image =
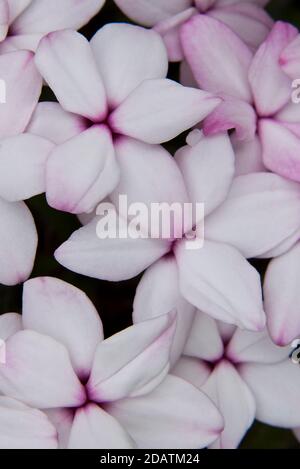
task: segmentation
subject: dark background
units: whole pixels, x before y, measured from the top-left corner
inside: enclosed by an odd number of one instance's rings
[[[28,203],[36,222],[39,235],[39,246],[32,277],[41,276],[53,276],[67,281],[83,290],[93,302],[99,311],[104,325],[105,333],[107,337],[131,324],[132,303],[139,278],[119,283],[104,282],[75,274],[65,269],[56,262],[52,253],[70,236],[73,231],[79,228],[80,224],[75,216],[53,210],[47,205],[44,195],[31,199]],[[242,443],[242,448],[258,448],[262,449],[277,448],[283,449],[288,448],[300,448],[290,431],[270,427],[256,422]],[[272,0],[268,9],[273,18],[289,21],[300,29],[300,0]],[[129,21],[118,9],[112,0],[107,0],[105,6],[101,11],[87,26],[82,29],[82,33],[89,38],[103,25],[109,22]],[[21,312],[22,286],[6,287],[0,285],[0,314],[13,311]],[[169,151],[173,152],[184,143],[184,135],[167,145]],[[256,261],[252,263],[259,271],[263,277],[266,267],[266,261]],[[171,64],[169,72],[169,76],[175,80],[178,76],[178,65]],[[43,100],[55,99],[46,88],[42,96]]]

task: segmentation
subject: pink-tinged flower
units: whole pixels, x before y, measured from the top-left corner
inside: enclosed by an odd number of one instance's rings
[[[115,2],[124,13],[139,24],[152,27],[161,34],[168,50],[169,59],[172,61],[179,61],[183,59],[183,52],[180,37],[180,29],[190,18],[200,13],[218,19],[227,25],[247,43],[252,48],[256,48],[263,42],[272,26],[273,22],[270,17],[262,7],[268,3],[268,0],[145,0],[115,0]]]
[[[113,221],[118,207],[119,196],[126,193],[128,204],[143,203],[151,210],[151,204],[184,204],[188,202],[193,204],[204,203],[205,217],[205,239],[203,248],[197,247],[198,240],[189,241],[189,250],[186,246],[186,237],[192,226],[182,227],[181,213],[175,217],[174,234],[169,237],[134,236],[118,237],[109,223],[99,225],[99,216],[76,232],[56,252],[56,259],[65,267],[88,276],[114,281],[129,279],[139,274],[151,265],[158,262],[154,268],[162,289],[168,287],[169,278],[178,278],[178,291],[189,302],[215,318],[247,328],[257,330],[263,328],[265,320],[262,304],[261,286],[258,273],[244,258],[269,257],[288,249],[295,241],[292,237],[300,228],[300,186],[271,173],[251,174],[234,178],[234,154],[227,134],[205,137],[197,130],[189,135],[188,140],[190,144],[180,150],[173,159],[161,146],[147,146],[132,139],[119,139],[117,143],[117,157],[121,172],[120,184],[109,197],[114,204],[110,214]],[[168,261],[170,274],[158,274]],[[125,213],[118,213],[119,219],[126,225]],[[202,225],[202,218],[194,221],[195,226]]]
[[[300,130],[300,106],[293,102],[293,80],[299,78],[300,56],[295,53],[296,46],[299,42],[298,30],[288,23],[277,22],[264,43],[259,48],[254,56],[248,47],[226,26],[219,21],[205,16],[192,17],[182,28],[181,37],[186,59],[200,88],[219,94],[224,98],[223,102],[208,118],[204,124],[204,130],[207,135],[235,128],[234,144],[237,152],[238,173],[261,170],[263,166],[291,180],[300,181]],[[181,81],[186,82],[189,78],[185,69]]]
[[[282,348],[273,344],[266,330],[261,332],[252,332],[231,328],[214,320],[198,311],[191,329],[191,333],[185,346],[184,355],[178,362],[172,371],[175,375],[183,378],[205,392],[214,401],[224,418],[225,428],[219,439],[212,444],[211,448],[219,448],[228,449],[237,447],[246,432],[252,424],[255,418],[267,424],[287,428],[296,428],[300,423],[299,391],[300,381],[299,367],[289,359],[290,347]]]
[[[92,17],[99,12],[106,0],[4,0],[0,0],[0,42],[0,53],[16,50],[25,49],[35,51],[41,38],[50,32],[68,28],[73,29],[78,29],[85,25]]]
[[[25,283],[23,297],[23,315],[8,314],[0,317],[0,336],[6,340],[6,362],[0,365],[0,390],[5,397],[16,401],[0,401],[0,447],[21,447],[38,446],[68,448],[127,448],[138,447],[147,448],[168,447],[199,448],[210,444],[218,437],[223,427],[222,419],[215,406],[206,395],[184,381],[168,374],[170,349],[176,325],[176,313],[170,313],[135,325],[105,340],[103,334],[102,324],[97,312],[84,293],[69,284],[53,278],[38,278]],[[23,411],[24,420],[21,429],[16,425]],[[30,426],[30,421],[34,428],[22,435],[21,430]],[[8,433],[7,420],[10,424]]]
[[[294,339],[300,338],[300,317],[299,313],[300,295],[299,289],[300,267],[300,243],[298,242],[295,246],[286,253],[270,262],[266,274],[264,285],[264,292],[265,306],[270,334],[274,342],[281,346],[291,344]]]
[[[27,190],[19,187],[20,173],[27,171],[23,164],[23,154],[19,154],[20,158],[16,165],[12,167],[9,153],[4,161],[0,155],[0,217],[1,221],[0,232],[0,255],[1,259],[0,274],[0,283],[8,285],[14,285],[27,279],[32,270],[37,244],[37,234],[33,218],[23,201],[24,197],[17,197],[13,198],[7,197],[6,186],[10,185],[9,191],[19,194]],[[17,51],[9,53],[0,56],[1,79],[5,85],[3,89],[4,93],[3,100],[0,105],[0,154],[9,140],[14,142],[26,128],[40,96],[42,80],[34,65],[32,52]],[[36,165],[39,166],[39,155],[36,160]],[[23,179],[26,186],[26,175],[23,174]],[[9,174],[9,181],[6,180],[6,174]]]
[[[117,186],[120,175],[115,153],[118,149],[118,137],[129,137],[151,144],[158,144],[169,140],[193,126],[207,116],[220,103],[220,99],[198,89],[188,88],[165,78],[169,64],[163,42],[157,33],[140,27],[124,24],[109,24],[102,28],[94,37],[90,43],[79,33],[67,30],[53,33],[43,38],[36,53],[35,60],[39,70],[58,98],[60,105],[47,103],[40,104],[25,134],[15,140],[9,140],[1,150],[0,157],[10,169],[4,175],[3,196],[14,201],[16,197],[11,170],[20,163],[21,157],[25,161],[24,170],[18,175],[20,191],[24,191],[23,198],[46,191],[47,199],[52,207],[73,213],[89,212]],[[143,144],[149,154],[151,147]],[[131,158],[130,152],[126,157]]]

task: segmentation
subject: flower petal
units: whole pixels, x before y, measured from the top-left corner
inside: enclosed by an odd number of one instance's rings
[[[300,222],[299,216],[300,212],[300,186],[271,173],[254,173],[237,177],[234,181],[226,201],[215,212],[205,219],[205,230],[207,238],[214,241],[227,243],[237,248],[246,258],[250,258],[265,255],[269,250],[278,246],[299,230]]]
[[[121,24],[113,23],[106,25],[98,31],[91,41],[91,45],[98,68],[103,80],[109,103],[110,108],[115,108],[139,85],[146,79],[152,79],[165,78],[168,70],[168,60],[165,48],[162,39],[155,31],[146,29],[128,24]]]
[[[267,272],[265,277],[264,288],[265,308],[267,313],[268,325],[272,339],[279,345],[287,345],[291,344],[293,340],[299,337],[300,333],[300,321],[298,308],[300,297],[299,285],[300,267],[300,243],[298,242],[292,249],[285,254],[277,258],[272,260],[268,267]]]
[[[172,346],[170,359],[171,367],[178,359],[182,353],[193,322],[195,308],[184,299],[181,295],[179,289],[178,269],[176,263],[175,258],[172,256],[162,258],[147,270],[141,280],[137,288],[133,308],[133,319],[134,323],[139,323],[148,319],[156,317],[171,311],[176,311],[177,315],[177,325]]]
[[[69,441],[70,435],[71,430],[74,418],[74,410],[66,408],[52,408],[54,409],[49,409],[42,411],[46,414],[50,421],[54,426],[57,432],[58,445],[59,449],[67,449]]]
[[[50,206],[60,210],[78,214],[92,211],[100,201],[110,193],[117,185],[119,178],[119,169],[116,163],[113,144],[110,132],[105,125],[96,126],[96,125],[55,148],[48,159],[46,171],[46,186],[47,200]]]
[[[9,0],[9,15],[10,23],[11,23],[26,9],[33,0]]]
[[[300,55],[299,51],[300,47],[300,34],[294,40],[290,42],[287,46],[282,52],[280,56],[280,64],[283,71],[291,78],[298,78],[300,75]]]
[[[240,377],[235,368],[228,362],[223,360],[214,370],[202,388],[203,391],[210,397],[222,414],[225,422],[225,427],[219,439],[211,445],[211,448],[218,449],[235,449],[238,445],[253,422],[255,417],[255,401],[248,387]]]
[[[277,426],[287,428],[292,428],[300,425],[299,391],[300,379],[299,367],[293,364],[291,360],[286,360],[280,363],[271,365],[253,364],[248,364],[240,365],[239,372],[252,391],[256,401],[257,411],[256,416],[258,420],[273,426]]]
[[[7,314],[2,314],[0,317],[0,338],[4,341],[5,341],[23,328],[22,323],[22,317],[20,314],[14,313],[5,313]]]
[[[3,41],[6,37],[8,32],[9,26],[9,6],[8,8],[7,0],[1,0],[0,3],[0,41]]]
[[[24,131],[29,121],[40,96],[42,84],[42,80],[34,64],[32,53],[27,51],[18,51],[0,55],[1,80],[5,83],[6,90],[6,96],[5,103],[1,103],[0,108],[0,138],[10,137],[18,134]]]
[[[181,39],[186,59],[189,64],[200,87],[205,90],[223,95],[228,95],[247,102],[251,102],[251,93],[248,81],[248,71],[252,58],[252,54],[250,50],[225,24],[206,15],[194,15],[181,29]]]
[[[54,427],[43,412],[26,406],[13,399],[0,396],[0,449],[57,449],[57,435]]]
[[[85,391],[75,374],[72,367],[67,350],[60,343],[49,337],[28,330],[19,332],[6,341],[6,363],[0,366],[0,389],[5,395],[19,400],[33,407],[44,409],[55,407],[72,407],[82,405],[86,399]]]
[[[213,442],[222,430],[222,418],[214,405],[207,396],[190,384],[174,376],[168,376],[152,393],[133,399],[125,399],[106,405],[106,410],[120,422],[136,442],[139,448],[185,448],[202,448]]]
[[[13,202],[25,200],[42,193],[46,190],[45,178],[46,162],[50,153],[54,146],[51,142],[41,137],[36,136],[25,133],[17,136],[2,140],[0,147],[0,196],[8,201]]]
[[[165,142],[172,139],[204,119],[221,101],[209,93],[197,89],[184,87],[174,81],[165,79],[157,79],[155,80],[147,80],[140,84],[110,116],[110,124],[114,131],[152,144]]]
[[[180,378],[188,382],[196,387],[200,389],[208,379],[211,373],[211,369],[209,365],[205,362],[196,358],[192,357],[182,356],[171,370],[171,374]]]
[[[102,342],[97,348],[93,366],[87,388],[90,399],[97,402],[105,402],[143,395],[153,390],[165,377],[169,370],[169,357],[176,326],[176,313],[169,313],[134,325]]]
[[[245,175],[251,173],[261,172],[266,171],[265,167],[262,160],[262,146],[259,138],[256,135],[253,140],[247,141],[242,141],[237,138],[236,135],[231,135],[231,141],[235,155],[235,176]]]
[[[95,308],[89,299],[82,291],[67,283],[57,279],[48,277],[41,277],[27,281],[24,286],[23,297],[23,319],[24,329],[32,330],[51,337],[65,345],[69,352],[72,363],[77,375],[87,377],[91,368],[96,348],[99,342],[103,341],[103,330],[101,321]]]
[[[100,121],[104,119],[107,111],[107,107],[104,87],[96,66],[90,46],[87,40],[80,34],[74,31],[68,30],[51,33],[44,37],[41,41],[35,56],[35,61],[38,68],[43,77],[54,92],[62,107],[67,111],[82,115],[93,121]]]
[[[130,449],[134,447],[134,444],[130,437],[118,422],[118,421],[111,416],[95,404],[89,404],[89,405],[77,410],[75,416],[71,431],[68,449]]]
[[[37,246],[38,238],[33,218],[29,210],[23,202],[10,203],[0,198],[0,216],[1,220],[0,237],[0,256],[1,260],[0,279],[0,283],[11,286],[25,281],[29,276],[32,270]]]
[[[175,252],[179,270],[180,286],[183,296],[202,311],[217,319],[251,330],[261,330],[265,324],[265,317],[262,304],[262,295],[259,274],[241,255],[238,251],[228,245],[216,243],[205,240],[203,248],[197,249],[185,249],[184,243],[178,243]]]

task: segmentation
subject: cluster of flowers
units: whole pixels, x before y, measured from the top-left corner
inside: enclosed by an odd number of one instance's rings
[[[293,81],[300,78],[300,34],[291,24],[273,21],[263,8],[267,0],[114,0],[120,10],[139,25],[111,23],[101,28],[90,42],[77,31],[101,9],[106,0],[0,0],[0,78],[6,83],[6,103],[0,105],[0,283],[9,286],[24,282],[23,314],[9,313],[0,316],[0,336],[5,346],[5,359],[0,364],[0,448],[236,448],[255,418],[268,424],[293,429],[300,438],[299,369],[290,359],[291,343],[300,336],[300,105],[292,101]],[[119,281],[144,273],[136,292],[133,308],[133,326],[105,340],[99,315],[83,292],[60,280],[51,277],[30,279],[38,242],[34,219],[23,201],[45,192],[50,207],[80,216],[83,226],[54,253],[60,264],[72,271],[102,280]],[[125,194],[131,203],[203,203],[205,207],[205,240],[201,249],[185,249],[185,231],[170,239],[97,237],[98,218],[94,211],[100,202],[108,199],[117,212],[117,198]],[[172,157],[162,144],[193,128],[185,145]],[[263,282],[247,258],[271,259]],[[169,61],[181,61],[180,83],[167,79]],[[43,83],[51,88],[58,102],[39,102]]]

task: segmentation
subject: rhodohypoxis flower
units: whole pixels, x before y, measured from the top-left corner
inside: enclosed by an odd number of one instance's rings
[[[0,317],[0,336],[6,340],[6,362],[0,365],[0,390],[4,396],[0,401],[0,447],[35,447],[90,448],[175,447],[193,448],[203,447],[213,442],[218,436],[223,427],[222,418],[214,405],[207,396],[185,381],[168,374],[170,348],[176,325],[176,313],[170,313],[133,326],[104,341],[101,321],[96,310],[83,292],[65,282],[52,278],[37,278],[24,284],[23,315],[9,314]],[[18,421],[22,417],[22,427],[18,428]]]
[[[255,417],[262,422],[272,425],[286,428],[297,427],[300,422],[299,391],[300,381],[299,367],[291,362],[289,356],[291,347],[283,348],[274,345],[266,331],[258,332],[242,331],[217,322],[202,313],[197,312],[185,350],[185,355],[178,362],[173,370],[174,374],[185,379],[204,391],[216,404],[224,418],[225,428],[219,439],[210,446],[214,448],[234,448],[238,446],[245,433],[252,424]]]
[[[165,78],[168,66],[166,51],[160,36],[153,31],[125,24],[109,24],[99,30],[90,43],[80,34],[69,30],[53,33],[43,38],[36,53],[35,59],[39,70],[57,96],[61,106],[45,105],[40,107],[29,127],[28,132],[17,141],[8,142],[1,152],[1,159],[12,167],[19,162],[20,152],[26,164],[20,176],[20,189],[28,188],[28,197],[46,191],[48,203],[55,208],[74,213],[88,212],[94,209],[97,204],[115,188],[119,180],[119,168],[116,162],[115,151],[118,147],[119,136],[131,137],[150,144],[165,142],[191,127],[208,115],[221,101],[208,93],[184,86]],[[15,195],[11,182],[11,171],[6,171],[5,176],[7,193],[6,197],[14,199]],[[44,163],[46,175],[36,171],[36,160]],[[65,128],[70,139],[62,138]],[[57,145],[49,146],[49,140]]]
[[[4,0],[0,0],[0,42],[0,53],[15,50],[25,49],[35,51],[41,38],[50,32],[68,28],[73,29],[78,29],[85,25],[102,7],[106,0]]]
[[[7,184],[5,173],[10,172],[11,190],[18,192],[19,173],[23,171],[23,164],[20,164],[21,160],[10,171],[9,154],[7,163],[0,158],[0,166],[4,171],[0,183],[0,216],[1,220],[0,229],[0,283],[8,285],[14,285],[27,279],[32,269],[37,245],[37,235],[35,225],[32,217],[22,198],[12,200],[5,197],[5,188]],[[42,80],[34,65],[32,53],[25,51],[15,51],[0,56],[0,77],[4,85],[1,89],[4,93],[3,100],[0,105],[0,152],[9,137],[13,142],[25,129],[37,104],[41,92]]]
[[[193,72],[194,77],[201,88],[221,95],[225,100],[207,120],[204,126],[205,133],[209,134],[234,128],[236,132],[234,139],[240,165],[239,172],[247,172],[262,168],[262,161],[267,168],[289,179],[300,181],[299,148],[300,150],[299,130],[300,120],[299,105],[292,102],[293,78],[299,78],[299,53],[297,56],[297,46],[299,42],[298,30],[288,23],[277,22],[264,43],[259,48],[254,56],[248,47],[226,26],[215,19],[204,16],[196,16],[184,25],[181,31],[181,37],[186,59]]]
[[[189,250],[186,245],[186,237],[191,227],[182,232],[182,213],[175,214],[174,229],[169,237],[161,236],[154,238],[148,232],[146,236],[116,236],[111,224],[99,225],[99,216],[76,232],[56,252],[56,259],[67,268],[86,275],[112,281],[124,280],[136,276],[158,260],[154,268],[161,283],[161,290],[168,287],[169,278],[176,279],[179,292],[186,300],[217,319],[255,330],[262,328],[265,320],[262,304],[260,280],[257,272],[244,258],[267,257],[283,252],[296,242],[295,233],[299,233],[300,186],[271,173],[251,174],[234,178],[234,154],[227,133],[205,138],[197,129],[189,135],[187,146],[178,151],[174,160],[168,152],[159,146],[150,147],[129,138],[118,140],[118,163],[121,169],[120,183],[110,197],[112,203],[109,217],[114,218],[119,208],[119,197],[125,193],[129,205],[143,202],[150,212],[152,204],[167,204],[204,203],[205,215],[205,239],[203,248],[197,247],[198,239],[189,242]],[[166,261],[170,261],[170,274],[158,274]],[[119,212],[119,220],[125,224],[131,224],[125,217],[129,214]],[[195,225],[202,224],[202,219],[193,221]],[[147,229],[141,219],[142,228]]]
[[[193,16],[199,13],[204,14],[222,21],[235,31],[249,46],[255,48],[262,43],[272,25],[272,21],[268,14],[261,8],[268,3],[268,0],[154,0],[115,0],[116,3],[124,13],[135,21],[145,26],[154,27],[163,37],[168,50],[170,60],[177,61],[182,60],[183,54],[180,38],[180,27]]]

